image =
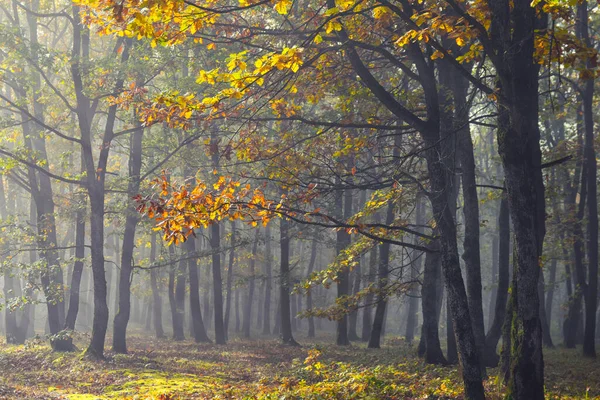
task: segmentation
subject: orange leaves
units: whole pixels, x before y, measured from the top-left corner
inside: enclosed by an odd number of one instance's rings
[[[158,198],[142,198],[136,195],[135,199],[138,204],[137,210],[158,222],[155,229],[162,231],[164,239],[170,244],[178,244],[185,241],[197,228],[204,227],[224,219],[237,220],[248,220],[251,226],[257,226],[259,222],[265,225],[276,215],[275,210],[276,204],[265,199],[263,192],[258,189],[252,189],[249,184],[244,186],[229,177],[221,176],[212,186],[210,191],[204,182],[198,180],[193,187],[188,184],[177,188],[164,176],[156,180],[155,184],[160,190]]]

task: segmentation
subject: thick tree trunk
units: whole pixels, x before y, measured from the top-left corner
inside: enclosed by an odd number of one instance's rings
[[[271,314],[270,310],[271,304],[272,278],[272,254],[271,229],[269,224],[265,229],[265,262],[264,266],[265,272],[265,290],[263,306],[264,307],[263,314],[263,334],[268,335],[271,333]]]
[[[199,292],[199,286],[198,271],[196,249],[196,243],[193,238],[189,238],[185,243],[185,247],[188,259],[188,271],[190,295],[190,299],[191,325],[195,342],[198,343],[202,342],[207,343],[211,342],[207,334],[202,315]]]
[[[362,330],[361,338],[363,342],[368,342],[371,334],[372,326],[372,314],[374,298],[373,292],[369,291],[365,298],[365,307],[363,311]],[[370,286],[374,284],[378,266],[378,254],[379,246],[374,245],[369,253],[369,270],[367,278],[367,285]]]
[[[311,244],[311,253],[309,262],[307,270],[307,277],[310,277],[313,272],[315,264],[317,252],[317,241],[314,237]],[[308,338],[315,338],[315,325],[313,316],[308,316]],[[313,306],[312,297],[312,291],[310,287],[307,291],[307,310],[310,312]]]
[[[79,195],[79,202],[77,210],[75,214],[76,221],[75,238],[75,260],[72,273],[71,280],[69,302],[68,310],[65,322],[65,328],[68,330],[74,330],[79,309],[80,297],[80,287],[84,264],[83,260],[85,256],[85,211],[86,203],[85,195]]]
[[[463,245],[464,251],[462,257],[465,262],[466,278],[466,287],[470,312],[476,343],[481,361],[485,343],[485,335],[483,309],[480,246],[480,234],[479,203],[476,184],[475,163],[474,152],[469,123],[469,107],[467,99],[469,86],[467,81],[453,68],[454,76],[453,88],[455,111],[455,125],[458,130],[458,156],[462,171],[462,190],[464,202],[463,212],[464,216],[464,236]]]
[[[246,302],[243,320],[243,326],[242,333],[245,338],[250,338],[251,324],[252,305],[254,296],[255,284],[255,267],[258,244],[259,234],[259,230],[257,227],[256,232],[256,237],[253,244],[252,249],[251,258],[249,264],[248,291],[248,297]]]
[[[414,338],[417,322],[418,296],[418,290],[417,279],[420,274],[421,266],[424,254],[415,252],[413,256],[413,260],[410,267],[411,289],[408,296],[408,312],[406,326],[406,332],[405,336],[408,343],[411,344]],[[424,208],[421,196],[417,195],[415,207],[416,208],[415,212],[416,216],[415,220],[415,224],[420,232],[422,232],[422,227],[425,223]],[[418,242],[417,237],[414,242]]]
[[[232,293],[234,260],[235,258],[236,234],[236,225],[235,221],[231,221],[231,236],[230,243],[231,249],[230,249],[228,266],[226,282],[226,301],[224,321],[224,328],[226,339],[227,341],[228,339],[229,323],[230,319],[231,305],[233,298]]]
[[[423,321],[422,333],[423,341],[423,347],[421,350],[427,364],[446,364],[447,362],[442,352],[440,344],[438,327],[439,317],[437,308],[437,304],[442,293],[438,288],[436,284],[441,278],[441,261],[440,246],[438,241],[434,241],[430,246],[431,251],[426,254],[422,288],[421,293]]]
[[[158,269],[153,267],[156,259],[156,232],[152,232],[151,237],[150,264],[152,268],[150,272],[152,296],[153,308],[153,317],[155,334],[157,338],[164,338],[164,332],[162,324],[162,301],[158,284],[160,277],[160,273]]]
[[[290,249],[289,222],[282,217],[280,220],[280,303],[281,335],[283,343],[289,345],[298,346],[298,344],[293,337],[292,330],[290,310],[290,276],[289,261]]]
[[[379,247],[378,281],[377,305],[368,344],[368,348],[380,348],[380,345],[382,334],[387,303],[387,290],[389,270],[390,250],[390,242],[383,242]],[[387,206],[385,222],[389,225],[393,223],[394,217],[394,205],[391,201]]]
[[[351,190],[347,189],[343,191],[339,190],[336,194],[336,208],[341,219],[345,220],[351,216],[352,210],[352,194]],[[336,341],[336,345],[345,346],[350,344],[348,333],[348,318],[346,312],[337,320]],[[349,295],[350,284],[349,279],[349,271],[345,268],[338,271],[337,282],[337,298],[342,299]],[[350,234],[344,229],[339,229],[336,234],[336,255],[340,256],[342,252],[351,242]]]
[[[503,196],[500,205],[498,220],[498,286],[495,306],[494,317],[487,334],[486,339],[486,344],[484,352],[484,360],[487,366],[494,367],[498,365],[499,358],[496,352],[498,342],[502,334],[502,327],[504,323],[506,308],[506,303],[508,295],[509,278],[510,222],[507,197]]]
[[[210,243],[213,251],[212,258],[213,297],[214,313],[215,344],[225,344],[226,340],[224,328],[224,324],[222,287],[220,253],[220,227],[218,223],[215,223],[210,226],[211,237],[210,235]]]
[[[534,58],[535,30],[547,28],[547,15],[540,13],[526,0],[515,1],[511,9],[508,0],[489,0],[488,4],[491,12],[491,42],[494,46],[492,57],[499,79],[499,108],[505,110],[505,122],[500,123],[497,132],[498,150],[502,160],[515,241],[516,263],[514,267],[514,282],[512,296],[514,311],[508,315],[512,326],[510,373],[508,395],[517,400],[540,400],[544,398],[544,367],[542,349],[542,326],[540,318],[540,303],[538,287],[542,250],[545,233],[545,204],[539,129],[538,76],[540,66]],[[517,44],[520,51],[512,51]]]
[[[596,314],[598,299],[598,217],[597,194],[597,163],[594,145],[594,79],[586,79],[582,93],[585,140],[584,141],[584,162],[587,167],[587,178],[586,182],[587,188],[587,241],[588,281],[585,293],[585,327],[583,345],[583,354],[588,357],[595,358],[596,354],[595,344]],[[588,20],[588,1],[584,0],[577,5],[579,36],[588,48],[593,48],[589,33]],[[592,60],[588,60],[586,68],[595,68]]]
[[[104,345],[109,315],[106,296],[107,292],[107,286],[105,277],[104,262],[104,192],[103,188],[99,188],[97,184],[91,182],[90,193],[90,203],[91,207],[90,226],[92,265],[93,284],[94,310],[92,326],[92,334],[91,341],[85,353],[92,358],[104,358]]]
[[[136,121],[137,130],[132,134],[130,139],[129,166],[128,198],[130,199],[126,212],[125,228],[122,245],[120,268],[119,274],[118,301],[119,307],[114,319],[113,334],[113,350],[117,353],[127,353],[126,333],[131,311],[131,286],[133,275],[133,253],[135,245],[135,240],[136,230],[140,217],[135,205],[131,199],[139,192],[142,161],[142,147],[143,131],[141,122],[139,122],[136,114],[134,113],[133,117]]]

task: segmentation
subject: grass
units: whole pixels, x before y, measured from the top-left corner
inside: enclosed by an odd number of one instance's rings
[[[361,344],[355,344],[349,348],[342,348],[323,341],[294,348],[281,345],[275,340],[233,341],[224,346],[158,340],[132,336],[128,342],[131,354],[120,355],[107,352],[107,360],[99,362],[88,361],[76,353],[53,353],[45,343],[32,342],[24,346],[0,346],[0,399],[68,399],[81,400],[104,399],[154,399],[163,400],[186,399],[462,399],[460,376],[457,368],[426,365],[415,356],[415,350],[400,339],[389,339],[384,349],[368,350]],[[545,351],[547,399],[600,399],[600,361],[581,358],[580,351],[558,349]],[[503,399],[503,389],[497,370],[488,370],[489,378],[485,383],[488,399]]]

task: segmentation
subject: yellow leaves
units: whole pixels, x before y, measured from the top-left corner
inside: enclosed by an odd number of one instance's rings
[[[336,0],[336,4],[338,4],[340,10],[345,11],[349,10],[355,3],[355,1],[353,0]]]
[[[214,42],[212,43],[207,44],[206,48],[209,50],[214,50],[216,49],[216,45]]]
[[[245,61],[244,61],[246,57],[247,51],[243,51],[239,53],[233,53],[228,56],[226,60],[228,70],[231,71],[237,68],[241,71],[245,71],[247,67],[247,65]]]
[[[391,16],[392,12],[391,11],[388,7],[383,6],[379,6],[374,8],[372,12],[373,14],[373,18],[376,19],[385,19]]]
[[[315,36],[314,40],[313,40],[315,44],[318,44],[322,42],[323,40],[322,36],[319,34],[315,35]]]
[[[203,83],[207,83],[211,85],[214,85],[219,74],[219,70],[218,69],[214,69],[210,71],[200,70],[198,76],[195,82],[199,84]]]
[[[441,59],[444,58],[444,54],[438,50],[437,50],[430,56],[431,60]]]
[[[274,7],[277,13],[283,15],[287,15],[292,5],[292,1],[290,0],[280,0],[278,1],[277,1]]]
[[[455,40],[457,45],[460,47],[466,46],[465,45],[466,43],[464,38],[460,36],[457,36]]]
[[[340,31],[342,30],[342,26],[337,19],[333,19],[333,20],[328,21],[325,26],[326,33],[328,34],[332,32],[333,31]]]

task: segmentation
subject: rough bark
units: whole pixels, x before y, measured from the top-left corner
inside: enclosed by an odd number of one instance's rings
[[[390,242],[385,242],[379,245],[379,258],[377,280],[378,284],[377,303],[368,344],[368,348],[380,348],[382,334],[387,303],[387,290],[389,271],[390,249]],[[387,206],[385,221],[388,225],[392,224],[394,217],[394,204],[390,202]]]
[[[160,278],[160,271],[156,268],[152,268],[150,272],[151,285],[153,308],[153,317],[155,334],[157,338],[164,338],[164,332],[162,324],[162,301],[160,291],[158,286],[158,282]],[[156,258],[156,251],[157,243],[156,232],[151,233],[150,266],[154,265]]]
[[[487,334],[484,352],[484,360],[487,366],[494,367],[498,365],[499,358],[496,352],[498,342],[502,334],[502,328],[506,313],[509,282],[509,270],[510,222],[507,199],[505,195],[501,200],[498,221],[498,286],[495,306],[494,311],[494,317]]]
[[[258,244],[259,234],[259,229],[256,229],[256,237],[253,244],[252,249],[251,258],[249,264],[248,291],[248,295],[245,307],[243,319],[242,330],[243,336],[246,338],[250,338],[251,325],[252,305],[254,296],[255,286],[255,268]]]
[[[113,352],[127,354],[126,334],[131,311],[131,286],[133,275],[133,268],[134,262],[133,255],[136,231],[140,216],[132,199],[139,192],[142,161],[142,147],[143,131],[141,123],[134,112],[133,118],[137,121],[135,124],[138,129],[131,135],[130,140],[129,163],[129,178],[127,191],[129,202],[126,211],[125,227],[122,245],[118,294],[118,311],[114,318],[113,333]]]
[[[317,245],[318,243],[316,239],[312,239],[311,248],[310,258],[307,270],[307,277],[310,277],[313,272],[315,264],[317,252]],[[312,315],[308,317],[308,338],[315,338],[315,327],[314,318]],[[312,299],[312,291],[310,287],[307,291],[307,310],[311,311],[313,306]]]
[[[229,322],[230,319],[231,305],[233,298],[232,294],[234,261],[235,257],[236,235],[236,225],[235,221],[231,221],[231,236],[230,243],[231,249],[230,249],[228,266],[226,282],[226,301],[224,321],[224,329],[227,341],[228,340]]]
[[[588,267],[588,280],[585,295],[585,325],[583,345],[583,356],[596,358],[595,342],[596,314],[598,299],[598,217],[597,194],[597,163],[594,142],[594,79],[587,79],[584,84],[582,96],[584,124],[584,162],[587,167],[587,239],[586,243]],[[583,0],[577,7],[579,36],[588,48],[593,48],[589,33],[588,0]],[[595,68],[592,60],[588,60],[586,68]]]
[[[345,220],[351,216],[352,210],[352,193],[349,189],[343,190],[339,190],[336,194],[336,208],[341,219]],[[346,346],[350,344],[348,333],[348,318],[346,312],[337,320],[336,337],[336,344],[340,346]],[[349,295],[350,284],[349,279],[349,272],[345,267],[338,272],[337,281],[337,299],[343,299]],[[336,234],[336,255],[339,257],[345,248],[350,246],[351,238],[345,229],[339,229]]]
[[[280,221],[280,306],[280,321],[282,343],[290,345],[298,346],[298,344],[293,337],[292,330],[290,310],[290,276],[289,261],[290,249],[289,222],[283,218]]]
[[[424,253],[415,252],[413,256],[413,260],[410,267],[411,269],[410,276],[412,283],[411,289],[409,293],[408,306],[408,311],[405,336],[408,343],[411,344],[414,338],[417,322],[418,296],[418,290],[417,279],[420,273]],[[421,233],[422,227],[425,223],[424,208],[421,197],[418,194],[415,205],[416,211],[415,224]],[[415,238],[415,242],[417,242],[418,238]]]
[[[265,229],[265,262],[264,266],[265,272],[265,290],[263,306],[264,307],[263,314],[263,334],[268,335],[271,333],[271,314],[270,310],[271,304],[272,278],[272,254],[271,229],[269,224]]]
[[[207,334],[202,315],[200,303],[199,288],[198,269],[196,251],[196,243],[193,238],[189,238],[185,243],[185,247],[188,259],[188,273],[190,294],[190,298],[191,325],[195,342],[198,343],[202,342],[207,343],[211,342]]]
[[[430,246],[431,251],[426,254],[421,294],[423,321],[422,333],[423,341],[423,347],[421,350],[426,363],[433,364],[446,364],[447,362],[442,352],[440,344],[438,327],[439,317],[437,309],[438,297],[442,295],[436,286],[436,282],[440,280],[440,270],[441,264],[440,245],[438,241],[434,241]]]

